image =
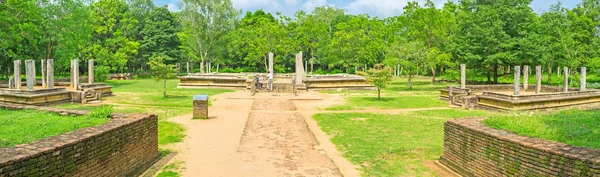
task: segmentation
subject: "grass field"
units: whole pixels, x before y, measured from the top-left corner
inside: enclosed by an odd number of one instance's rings
[[[58,135],[67,132],[91,126],[99,125],[105,123],[110,119],[106,118],[101,118],[86,116],[67,116],[59,115],[56,113],[31,110],[12,110],[0,109],[0,148],[11,147],[15,145],[22,144],[49,137]]]
[[[423,162],[437,159],[441,156],[443,149],[443,123],[449,119],[458,118],[495,115],[495,113],[474,110],[474,111],[456,109],[432,110],[419,111],[405,111],[401,114],[351,113],[327,113],[317,114],[313,116],[323,131],[332,137],[331,140],[339,151],[343,152],[345,158],[349,159],[352,163],[359,166],[363,176],[436,176],[436,174],[423,165]],[[439,93],[438,89],[445,87],[447,83],[430,84],[430,79],[426,78],[416,79],[413,84],[413,90],[407,90],[407,80],[403,78],[398,78],[392,82],[389,88],[382,91],[382,100],[377,100],[375,91],[345,91],[339,92],[329,91],[323,92],[330,94],[341,94],[345,98],[344,103],[324,108],[326,110],[353,110],[431,108],[448,108],[447,102],[437,100]]]
[[[181,141],[185,135],[185,129],[180,125],[176,123],[168,121],[168,118],[188,114],[192,112],[192,96],[198,94],[205,94],[211,96],[222,93],[231,92],[231,90],[217,89],[176,89],[178,80],[167,80],[167,98],[163,98],[163,82],[156,82],[150,79],[138,79],[135,80],[106,81],[106,84],[113,87],[112,90],[116,96],[104,98],[105,104],[113,105],[114,111],[118,113],[150,113],[158,115],[159,119],[159,144],[164,145]],[[65,104],[57,106],[61,108],[85,110],[94,108],[88,105],[74,104]]]
[[[555,113],[543,114],[538,114],[530,116],[526,115],[514,116],[492,116],[484,121],[485,124],[493,128],[511,131],[517,134],[526,136],[546,139],[561,142],[572,145],[600,149],[600,110],[587,111],[575,110],[569,110]]]

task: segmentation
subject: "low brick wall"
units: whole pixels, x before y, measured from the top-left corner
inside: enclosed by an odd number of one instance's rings
[[[114,115],[110,121],[102,125],[77,130],[59,135],[10,148],[0,148],[0,177],[9,176],[133,176],[138,175],[155,162],[160,156],[158,149],[158,137],[157,116],[145,114],[133,114],[129,115]],[[17,106],[10,104],[1,104],[0,107],[15,109],[35,109],[60,112],[62,114],[85,114],[85,111],[68,111],[59,109],[30,106]]]
[[[600,150],[572,146],[562,143],[554,142],[537,138],[532,138],[520,136],[506,131],[493,129],[484,125],[482,122],[483,118],[470,118],[468,119],[459,119],[451,120],[446,122],[444,128],[445,135],[444,140],[444,152],[440,159],[440,162],[460,174],[466,176],[582,176],[600,177]]]

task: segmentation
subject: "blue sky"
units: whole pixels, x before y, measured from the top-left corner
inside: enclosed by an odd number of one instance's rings
[[[254,11],[258,9],[262,9],[268,12],[275,14],[275,12],[281,12],[285,15],[290,16],[294,14],[297,10],[304,10],[309,12],[316,7],[325,5],[336,6],[345,9],[352,14],[362,14],[366,13],[372,16],[385,17],[398,15],[402,13],[402,9],[407,3],[415,0],[232,0],[235,8],[241,9],[245,12],[250,11]],[[559,0],[533,0],[531,6],[535,12],[540,13],[548,10],[551,4],[556,4]],[[168,5],[170,10],[175,11],[177,8],[178,0],[153,0],[158,6]],[[571,9],[581,2],[581,0],[560,0],[563,6]],[[439,7],[449,0],[431,0]],[[423,5],[426,0],[416,0]]]

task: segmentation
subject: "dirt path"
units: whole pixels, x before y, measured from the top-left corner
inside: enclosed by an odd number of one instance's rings
[[[338,164],[333,162],[330,151],[325,151],[319,144],[324,140],[315,138],[313,132],[315,127],[308,125],[307,121],[310,117],[306,118],[298,111],[293,101],[282,97],[250,99],[227,99],[241,94],[237,92],[214,96],[212,99],[214,105],[209,108],[209,116],[214,118],[207,120],[191,120],[192,115],[185,115],[170,119],[187,127],[187,135],[183,142],[167,146],[179,152],[174,160],[184,162],[180,171],[181,176],[248,176],[343,176],[338,168]],[[344,176],[358,176],[357,172],[350,175],[344,172]],[[329,141],[327,137],[325,141]]]

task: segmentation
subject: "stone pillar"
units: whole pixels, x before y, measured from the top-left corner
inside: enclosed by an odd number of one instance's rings
[[[54,88],[54,66],[53,59],[49,59],[45,62],[47,62],[47,71],[46,75],[47,81],[47,88],[51,89]]]
[[[208,95],[194,95],[193,100],[193,119],[208,119]]]
[[[560,77],[561,76],[561,72],[560,67],[557,67],[557,76]]]
[[[46,60],[45,59],[41,59],[41,67],[42,83],[42,88],[47,88],[47,80],[46,76],[47,70]]]
[[[304,71],[302,57],[302,52],[299,52],[296,56],[296,80],[295,78],[296,83],[294,84],[302,84],[303,82],[304,75]]]
[[[72,70],[71,79],[73,83],[72,87],[76,90],[78,89],[79,85],[79,64],[77,59],[73,59],[75,60],[72,60]]]
[[[14,63],[14,77],[13,75],[15,82],[15,88],[17,89],[21,89],[21,60],[15,60]]]
[[[15,77],[10,77],[9,79],[8,88],[10,89],[14,89],[14,83],[15,85],[14,78]]]
[[[460,87],[461,89],[465,89],[466,87],[466,64],[460,64],[460,73],[461,71],[460,80]]]
[[[535,93],[538,94],[541,92],[541,85],[542,75],[541,66],[536,66],[536,78]]]
[[[586,67],[581,67],[580,80],[580,91],[585,91],[586,89]]]
[[[187,64],[187,71],[186,69],[187,72],[185,73],[190,73],[190,69],[189,62],[185,63]]]
[[[395,65],[394,68],[394,76],[393,74],[394,77],[397,76],[397,69]]]
[[[529,66],[525,65],[524,67],[523,65],[523,89],[526,90],[528,89],[528,80],[529,70]]]
[[[271,51],[269,54],[268,67],[269,70],[272,74],[273,72],[273,68],[274,62],[273,64],[274,60],[274,55]]]
[[[33,60],[25,60],[26,68],[26,81],[27,89],[31,91],[32,90],[34,89],[35,84],[36,80],[35,65],[35,61]]]
[[[367,64],[365,62],[363,70],[364,71],[366,72],[367,70]]]
[[[520,66],[515,66],[514,69],[514,95],[519,95],[520,93],[520,76],[521,70]]]
[[[564,79],[563,77],[564,88],[564,92],[568,92],[568,67],[564,67],[563,73]]]
[[[93,84],[94,82],[94,60],[88,60],[88,84]]]
[[[305,62],[304,72],[307,73],[308,71],[308,60],[306,61]]]

